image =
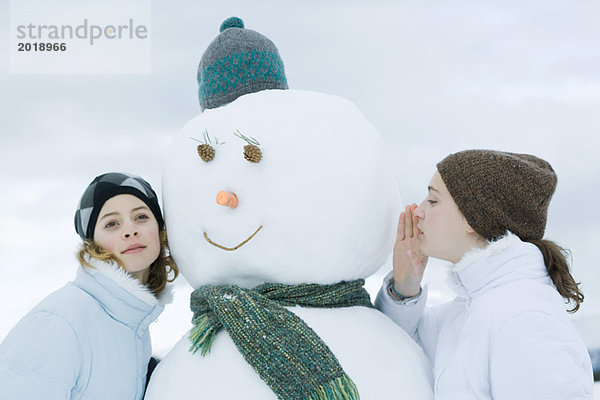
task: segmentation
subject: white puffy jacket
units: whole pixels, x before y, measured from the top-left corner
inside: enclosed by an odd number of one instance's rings
[[[435,398],[445,400],[492,399],[498,400],[571,399],[593,399],[593,382],[591,362],[585,346],[568,317],[564,301],[555,288],[546,270],[541,252],[535,245],[522,241],[515,235],[509,233],[501,239],[488,245],[485,249],[473,249],[451,268],[449,283],[457,295],[454,301],[435,307],[426,307],[427,287],[418,298],[402,302],[393,299],[387,290],[392,274],[387,276],[374,304],[405,330],[421,345],[433,364],[435,380]]]
[[[90,260],[94,268],[78,268],[75,280],[51,294],[20,320],[0,344],[0,400],[139,400],[143,398],[148,364],[151,354],[149,326],[163,310],[165,302],[170,300],[170,291],[163,291],[159,300],[142,284],[113,263]]]

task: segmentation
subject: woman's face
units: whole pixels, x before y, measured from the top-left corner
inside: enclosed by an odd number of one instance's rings
[[[125,270],[144,283],[146,280],[149,266],[157,259],[160,253],[159,227],[155,217],[146,204],[134,195],[122,194],[113,197],[106,201],[100,211],[94,231],[94,242],[104,249],[110,252],[120,260]]]
[[[457,263],[466,252],[476,245],[479,237],[471,228],[459,210],[447,189],[438,171],[436,171],[433,176],[428,187],[428,194],[424,201],[416,208],[415,212],[418,222],[420,245],[421,251],[424,255]]]

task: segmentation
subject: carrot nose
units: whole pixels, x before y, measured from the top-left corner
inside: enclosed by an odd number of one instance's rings
[[[235,193],[230,192],[226,191],[220,191],[217,195],[216,202],[220,205],[227,206],[233,209],[235,209],[238,205],[238,199]]]

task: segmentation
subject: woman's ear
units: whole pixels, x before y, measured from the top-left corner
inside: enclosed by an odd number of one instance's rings
[[[476,233],[474,229],[470,226],[471,225],[467,223],[465,219],[466,231],[468,234],[472,234]]]

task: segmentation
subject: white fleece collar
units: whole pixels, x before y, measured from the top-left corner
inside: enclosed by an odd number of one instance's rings
[[[499,286],[522,279],[535,280],[545,283],[551,283],[547,272],[542,255],[538,248],[533,244],[521,241],[519,237],[508,231],[504,236],[495,241],[491,242],[484,248],[475,248],[466,253],[460,261],[449,268],[449,278],[446,282],[460,297],[473,297]]]
[[[506,233],[496,240],[486,242],[489,244],[484,248],[474,247],[466,253],[464,255],[459,262],[449,267],[450,272],[461,272],[476,262],[494,255],[513,245],[513,244],[521,241],[518,236],[507,230]]]
[[[167,285],[159,295],[157,299],[147,286],[143,285],[135,278],[113,261],[108,262],[99,260],[95,258],[86,255],[84,259],[94,268],[86,268],[90,274],[100,274],[110,279],[120,287],[124,289],[139,299],[151,305],[159,305],[163,307],[173,301],[173,290],[172,285]]]

